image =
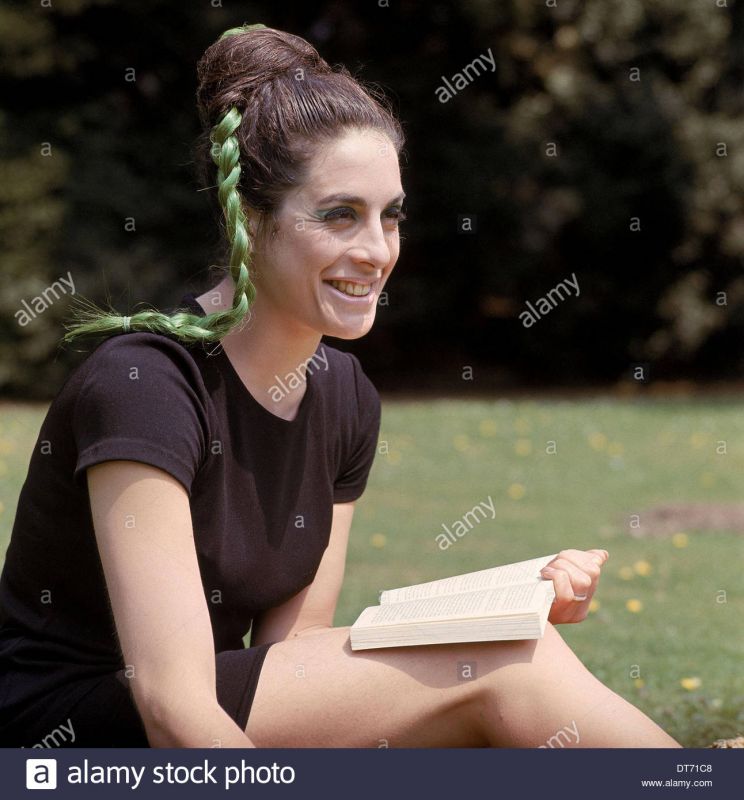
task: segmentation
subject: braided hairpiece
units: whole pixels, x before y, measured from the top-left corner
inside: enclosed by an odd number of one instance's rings
[[[147,310],[128,316],[106,312],[89,301],[76,298],[81,304],[81,309],[73,308],[73,316],[76,322],[66,326],[68,331],[62,339],[66,343],[79,336],[113,334],[119,332],[141,331],[167,334],[187,343],[219,340],[238,324],[247,320],[250,307],[255,299],[256,291],[249,274],[251,251],[247,222],[237,187],[241,170],[239,160],[240,150],[236,132],[242,121],[242,116],[236,107],[231,107],[212,129],[210,135],[212,159],[218,168],[217,181],[219,201],[225,215],[228,240],[231,246],[230,257],[230,272],[236,287],[232,308],[227,311],[219,311],[202,317],[187,311],[179,311],[169,316],[155,310]],[[261,22],[230,29],[221,34],[220,39],[265,27]]]

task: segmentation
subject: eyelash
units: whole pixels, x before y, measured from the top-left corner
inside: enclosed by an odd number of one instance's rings
[[[322,217],[324,221],[336,221],[350,218],[348,216],[339,214],[339,212],[349,212],[353,215],[355,214],[354,210],[348,207],[340,207],[327,212],[323,213]],[[398,223],[399,223],[407,219],[406,213],[401,209],[390,209],[393,215],[388,215],[387,219],[393,219]]]

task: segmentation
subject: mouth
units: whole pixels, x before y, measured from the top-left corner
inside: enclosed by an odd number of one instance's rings
[[[373,283],[356,282],[343,280],[327,280],[323,282],[331,288],[334,292],[348,300],[367,301],[373,294],[372,289]]]

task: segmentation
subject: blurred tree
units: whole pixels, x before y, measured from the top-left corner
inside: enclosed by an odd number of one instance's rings
[[[4,111],[0,117],[0,228],[4,242],[0,320],[3,332],[0,389],[7,394],[51,396],[79,354],[57,349],[67,304],[64,297],[22,329],[15,316],[20,306],[69,272],[79,293],[126,313],[143,303],[161,308],[176,304],[185,288],[203,288],[209,264],[221,261],[221,239],[205,198],[197,192],[190,148],[199,129],[194,100],[196,60],[223,29],[244,22],[259,21],[303,35],[332,63],[342,62],[363,79],[381,83],[393,98],[409,134],[403,176],[409,197],[402,255],[372,333],[358,342],[342,344],[363,354],[366,366],[383,388],[404,377],[416,386],[438,374],[444,387],[457,388],[463,364],[477,365],[476,373],[546,384],[616,380],[636,361],[652,363],[652,377],[744,375],[741,346],[744,329],[744,134],[739,123],[744,73],[744,5],[733,0],[688,3],[666,0],[562,0],[558,2],[463,0],[241,4],[237,10],[219,1],[183,5],[164,0],[56,0],[46,3],[6,2],[1,10]],[[520,324],[519,311],[574,273],[581,290],[528,330]],[[494,61],[444,103],[436,89],[486,55]]]
[[[55,280],[54,249],[65,206],[60,193],[68,179],[69,159],[56,140],[54,126],[38,97],[26,93],[11,95],[7,85],[28,87],[29,93],[47,81],[60,64],[55,51],[54,29],[49,21],[23,7],[0,6],[0,27],[4,32],[0,63],[6,86],[2,96],[11,99],[0,113],[0,239],[3,243],[0,277],[0,386],[27,390],[38,383],[39,376],[59,381],[65,372],[47,363],[59,335],[59,318],[41,315],[30,324],[15,314],[23,310],[22,299],[34,297]]]

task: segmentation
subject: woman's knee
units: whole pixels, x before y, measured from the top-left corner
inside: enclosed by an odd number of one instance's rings
[[[578,675],[590,675],[552,624],[547,623],[543,637],[539,639],[487,642],[479,643],[462,652],[470,655],[457,667],[468,672],[477,682],[475,688],[481,698],[485,693],[493,699],[506,696],[514,697],[515,693],[528,688],[532,695],[536,695],[544,688],[546,692],[554,691],[557,676]]]
[[[536,668],[549,670],[554,679],[557,670],[569,673],[579,673],[583,675],[590,675],[589,671],[570,646],[564,640],[557,627],[548,622],[542,639],[537,640],[534,663]]]

